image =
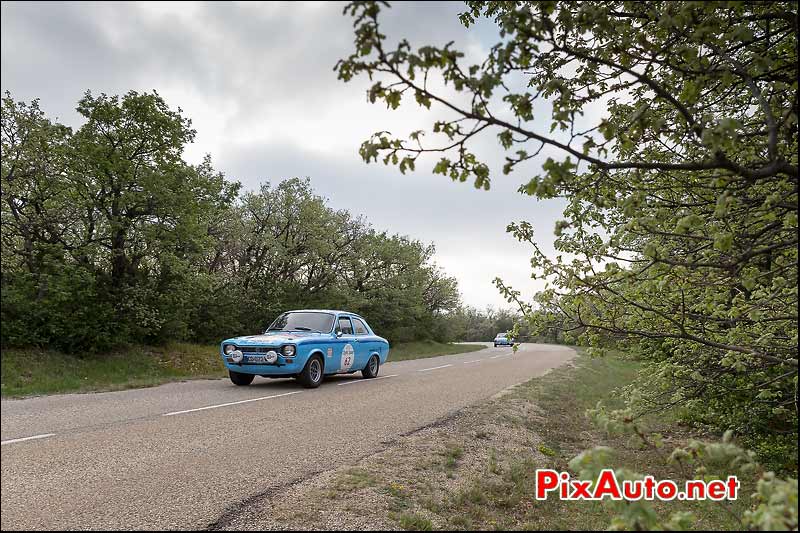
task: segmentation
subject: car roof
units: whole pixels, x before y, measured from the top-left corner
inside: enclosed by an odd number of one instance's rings
[[[287,312],[315,312],[335,314],[345,314],[355,316],[363,319],[359,314],[347,311],[340,310],[320,309],[300,309],[296,310],[286,311]]]

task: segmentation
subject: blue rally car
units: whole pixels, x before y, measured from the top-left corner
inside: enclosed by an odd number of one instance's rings
[[[377,376],[381,365],[386,362],[390,346],[387,340],[374,334],[364,318],[354,313],[330,310],[299,310],[286,312],[278,317],[263,334],[231,338],[222,342],[220,348],[224,364],[228,368],[231,381],[238,386],[250,385],[256,375],[272,378],[281,377],[296,377],[305,387],[314,388],[320,386],[324,375],[361,372],[364,378],[373,378]]]
[[[508,336],[507,333],[498,333],[495,338],[493,342],[494,342],[494,348],[500,345],[511,346],[515,345],[513,339]]]

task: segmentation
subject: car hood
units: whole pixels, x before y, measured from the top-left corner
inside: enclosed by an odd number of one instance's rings
[[[329,335],[313,332],[267,332],[267,333],[256,335],[235,337],[224,341],[244,346],[249,345],[268,345],[290,343],[297,343],[308,338],[316,338]]]

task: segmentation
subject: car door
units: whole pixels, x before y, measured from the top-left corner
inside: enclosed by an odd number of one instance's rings
[[[350,317],[342,315],[338,317],[336,329],[337,333],[338,341],[339,367],[338,372],[348,372],[356,368],[355,364],[358,340],[354,332],[353,326]]]
[[[355,367],[361,369],[366,367],[369,357],[373,350],[375,343],[372,339],[372,335],[364,322],[360,319],[356,317],[351,317],[354,328],[354,333],[358,341],[356,349],[356,358]]]

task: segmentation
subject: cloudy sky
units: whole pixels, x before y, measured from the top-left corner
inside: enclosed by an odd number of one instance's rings
[[[352,24],[339,3],[133,3],[55,4],[24,2],[2,2],[2,89],[18,100],[40,99],[42,107],[50,117],[75,127],[81,123],[74,107],[84,92],[119,94],[132,90],[157,90],[173,108],[181,107],[197,129],[196,142],[187,150],[186,160],[196,162],[209,152],[216,167],[248,188],[296,176],[309,176],[315,189],[333,207],[364,215],[375,227],[436,244],[436,263],[458,278],[465,303],[478,307],[506,305],[491,282],[497,275],[530,296],[539,286],[530,280],[529,249],[504,231],[510,221],[526,219],[533,224],[544,252],[552,251],[553,225],[563,207],[560,201],[539,202],[515,192],[520,183],[529,179],[536,166],[528,167],[528,174],[501,175],[503,153],[492,132],[478,142],[475,149],[492,166],[493,188],[486,192],[432,173],[433,159],[418,163],[416,173],[401,175],[395,167],[363,163],[358,154],[359,144],[375,131],[386,130],[403,136],[416,129],[429,129],[435,115],[410,102],[394,112],[366,102],[366,78],[345,84],[337,80],[332,66],[352,51]],[[392,42],[405,36],[415,46],[453,42],[466,54],[465,63],[479,62],[498,39],[495,27],[488,21],[465,30],[456,17],[464,8],[462,3],[398,3],[382,15],[383,30]]]

